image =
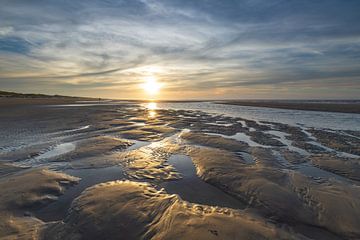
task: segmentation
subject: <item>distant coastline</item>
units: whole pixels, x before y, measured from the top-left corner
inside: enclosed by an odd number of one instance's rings
[[[296,110],[319,111],[332,112],[351,113],[355,113],[360,114],[360,101],[356,100],[346,100],[342,101],[334,100],[326,100],[328,101],[322,100],[228,100],[224,101],[214,101],[215,104],[222,104],[235,105],[257,107],[275,108]]]
[[[0,91],[0,105],[4,106],[9,105],[19,104],[20,105],[33,104],[37,105],[38,104],[44,105],[53,104],[61,104],[74,103],[81,100],[94,100],[94,98],[84,97],[67,96],[59,95],[34,94],[28,94],[18,93],[14,92]],[[96,100],[99,98],[95,98]]]
[[[245,106],[285,109],[297,110],[318,111],[330,112],[353,113],[360,114],[360,100],[155,100],[153,101],[160,102],[211,102],[215,104],[221,104]],[[15,104],[46,104],[73,103],[79,101],[101,101],[106,100],[111,101],[111,99],[83,97],[57,95],[35,94],[27,94],[12,92],[0,91],[0,105]],[[148,102],[152,100],[125,100],[131,102]],[[126,99],[112,99],[114,101],[122,101]]]

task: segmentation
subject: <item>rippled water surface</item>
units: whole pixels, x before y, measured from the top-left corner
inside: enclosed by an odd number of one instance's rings
[[[360,130],[360,114],[345,113],[327,112],[315,111],[293,110],[258,107],[241,106],[235,105],[216,104],[208,102],[188,102],[184,103],[159,103],[157,104],[159,108],[164,108],[194,110],[198,110],[218,114],[222,114],[234,117],[238,117],[260,121],[265,121],[278,122],[293,125],[304,125],[305,127],[326,128],[344,130]]]

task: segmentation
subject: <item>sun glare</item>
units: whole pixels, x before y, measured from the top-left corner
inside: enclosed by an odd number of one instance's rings
[[[155,102],[149,102],[146,106],[147,109],[152,110],[156,110],[157,108],[157,103]]]
[[[142,85],[143,89],[150,95],[156,95],[160,90],[161,86],[162,85],[158,83],[156,78],[153,76],[147,76],[145,79],[144,85],[143,83]]]

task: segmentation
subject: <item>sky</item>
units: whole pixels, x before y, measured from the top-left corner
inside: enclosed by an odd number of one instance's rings
[[[168,0],[164,1],[146,0],[86,0],[82,1],[66,0],[0,0],[0,90],[23,92],[124,99],[244,99],[360,99],[360,0]],[[158,84],[156,94],[144,90],[144,84],[150,79]]]

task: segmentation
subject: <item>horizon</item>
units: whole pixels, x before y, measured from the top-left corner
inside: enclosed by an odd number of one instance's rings
[[[314,99],[308,98],[301,99],[289,98],[271,98],[273,99],[265,98],[254,98],[242,99],[238,98],[208,99],[177,99],[179,100],[173,99],[160,99],[140,98],[136,99],[128,98],[106,98],[86,96],[65,95],[40,93],[29,92],[27,93],[24,92],[20,93],[18,92],[4,91],[0,89],[0,93],[5,92],[18,94],[25,95],[42,95],[52,97],[60,96],[58,97],[80,98],[99,99],[103,100],[126,101],[134,101],[139,102],[143,101],[150,102],[189,102],[194,101],[194,102],[217,101],[360,101],[360,98],[332,98],[334,99],[326,98],[319,99],[313,98]],[[1,95],[0,98],[1,100]]]
[[[0,12],[0,89],[5,91],[127,100],[166,100],[170,101],[247,100],[354,100],[360,99],[360,28],[359,1],[272,1],[252,0],[230,1],[154,1],[150,0],[128,1],[91,1],[87,2],[53,1],[10,1],[4,0]]]

